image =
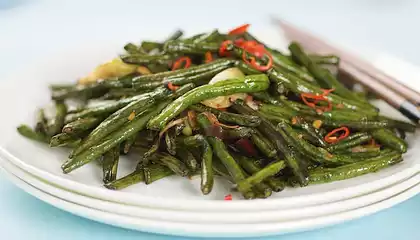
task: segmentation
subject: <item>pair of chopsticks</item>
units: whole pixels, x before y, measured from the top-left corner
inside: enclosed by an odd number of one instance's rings
[[[286,37],[292,41],[296,41],[306,49],[314,53],[333,53],[339,56],[341,60],[340,61],[339,69],[367,88],[389,104],[400,111],[405,116],[417,124],[420,124],[420,113],[418,106],[420,103],[420,93],[400,83],[395,79],[375,67],[370,63],[350,53],[331,45],[319,38],[307,32],[302,30],[283,20],[273,18],[273,23],[281,27]]]

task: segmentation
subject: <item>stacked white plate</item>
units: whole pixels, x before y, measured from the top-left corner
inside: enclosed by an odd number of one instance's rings
[[[33,123],[33,114],[38,106],[45,106],[49,101],[48,83],[72,82],[87,73],[95,66],[116,56],[125,42],[95,43],[72,48],[38,62],[7,79],[2,79],[1,84],[0,106],[4,114],[1,122],[0,149],[0,164],[5,175],[19,187],[36,197],[57,207],[78,215],[108,224],[144,231],[184,236],[227,237],[244,237],[270,235],[316,228],[345,221],[367,215],[392,206],[413,196],[420,191],[420,136],[409,136],[410,150],[404,157],[404,162],[378,172],[348,180],[300,188],[287,189],[264,200],[244,200],[233,194],[233,201],[223,201],[224,196],[231,193],[230,185],[221,179],[217,179],[213,192],[207,196],[202,196],[199,187],[199,179],[190,180],[174,176],[160,180],[150,185],[138,184],[121,191],[112,191],[104,188],[101,181],[102,169],[93,163],[66,175],[61,172],[61,165],[68,155],[64,149],[52,149],[47,146],[25,139],[16,133],[16,126],[21,123]],[[119,177],[126,175],[134,169],[136,162],[123,159],[119,167]],[[386,114],[401,117],[398,112],[381,103],[381,107]],[[389,70],[395,64],[384,64],[380,66]],[[274,42],[271,35],[268,42]]]

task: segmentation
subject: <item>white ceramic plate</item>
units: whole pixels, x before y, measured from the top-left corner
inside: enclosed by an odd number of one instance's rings
[[[198,179],[190,181],[175,176],[169,177],[150,185],[139,184],[117,192],[108,190],[102,187],[101,176],[101,169],[94,164],[89,164],[67,175],[63,174],[60,167],[66,158],[68,153],[61,149],[52,149],[47,146],[25,139],[17,134],[15,128],[19,123],[33,123],[35,108],[49,103],[48,83],[74,82],[78,77],[86,75],[93,67],[116,56],[117,52],[121,50],[124,42],[113,42],[111,35],[109,40],[101,42],[86,43],[81,46],[73,46],[60,53],[42,59],[0,83],[1,92],[0,99],[0,106],[3,111],[8,113],[7,117],[2,119],[0,141],[0,155],[26,171],[36,176],[70,191],[97,198],[134,205],[172,209],[185,209],[203,211],[241,211],[245,209],[249,211],[256,211],[299,207],[337,201],[365,194],[385,187],[410,177],[419,171],[419,158],[413,157],[419,155],[420,143],[417,136],[413,137],[410,142],[410,150],[405,156],[405,162],[376,173],[344,181],[301,188],[288,189],[267,199],[250,201],[240,200],[238,196],[234,195],[235,201],[223,201],[223,197],[230,192],[230,185],[222,181],[216,181],[215,187],[212,193],[205,197],[200,192]],[[122,160],[120,166],[119,176],[129,173],[134,168],[135,162]],[[264,33],[258,35],[272,43],[275,35]],[[388,107],[386,111],[393,112]]]
[[[420,190],[420,185],[416,185],[409,189],[397,195],[377,203],[358,209],[322,217],[310,218],[302,220],[276,223],[231,224],[206,224],[202,223],[196,224],[190,223],[149,220],[126,216],[116,214],[97,210],[70,202],[46,193],[38,189],[23,181],[1,168],[6,176],[19,187],[25,191],[41,200],[61,209],[92,220],[120,227],[142,231],[163,234],[183,236],[206,237],[250,237],[276,235],[293,232],[309,230],[343,222],[365,216],[390,207],[406,200],[416,195]]]
[[[420,173],[404,181],[400,182],[381,190],[362,196],[337,202],[299,208],[253,212],[238,212],[233,214],[230,212],[193,212],[189,211],[160,209],[126,205],[93,198],[66,191],[56,186],[51,185],[17,167],[7,160],[0,159],[0,166],[20,179],[45,192],[59,198],[64,199],[70,202],[91,208],[118,214],[146,219],[179,222],[204,223],[255,223],[288,221],[321,216],[325,216],[366,206],[383,200],[398,194],[419,183],[420,181]]]

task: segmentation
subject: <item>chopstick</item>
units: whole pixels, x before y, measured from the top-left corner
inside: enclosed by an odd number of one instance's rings
[[[377,68],[370,63],[348,52],[341,49],[337,48],[330,44],[317,37],[294,26],[282,20],[277,19],[273,19],[273,21],[281,26],[287,36],[294,40],[299,41],[305,48],[307,43],[317,47],[318,51],[327,51],[335,53],[340,56],[341,62],[346,62],[350,65],[354,66],[358,70],[370,76],[374,79],[378,81],[392,89],[411,102],[416,105],[420,105],[420,93],[406,86]]]
[[[332,46],[324,42],[320,39],[301,30],[281,20],[273,19],[275,23],[281,26],[287,38],[291,40],[297,40],[304,47],[310,51],[315,52],[325,52],[334,53],[340,56],[341,61],[339,66],[340,70],[347,74],[380,97],[389,104],[400,111],[404,115],[411,120],[418,124],[420,123],[420,112],[416,105],[420,102],[420,94],[413,90],[399,83],[394,79],[365,61]]]
[[[420,112],[417,107],[417,106],[412,103],[394,91],[390,91],[387,87],[379,82],[373,80],[370,76],[365,74],[346,62],[340,62],[340,70],[349,75],[367,88],[372,92],[373,92],[379,96],[385,101],[392,106],[397,109],[405,116],[417,124],[420,124]]]

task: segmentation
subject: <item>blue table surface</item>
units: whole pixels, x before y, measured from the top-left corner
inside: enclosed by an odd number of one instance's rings
[[[117,34],[119,29],[130,27],[146,33],[151,29],[169,31],[179,26],[187,26],[192,29],[210,29],[214,27],[230,27],[246,22],[261,26],[267,25],[267,16],[271,14],[279,16],[311,29],[320,34],[335,41],[372,50],[388,52],[420,66],[420,56],[417,52],[420,34],[415,27],[420,19],[420,2],[412,0],[397,1],[357,0],[336,1],[332,0],[304,1],[230,1],[215,0],[204,3],[184,0],[174,1],[78,1],[0,0],[0,76],[11,73],[25,64],[35,60],[47,51],[53,51],[64,47],[69,43],[81,42],[87,38],[101,40],[112,34]],[[43,239],[47,240],[66,239],[110,239],[162,239],[185,239],[181,237],[164,236],[127,230],[98,223],[75,216],[51,206],[25,193],[0,176],[0,225],[1,239]],[[259,239],[309,240],[316,239],[341,239],[345,240],[398,239],[411,240],[420,239],[420,231],[417,227],[420,220],[420,195],[398,205],[370,216],[322,229]],[[159,20],[163,14],[172,21]]]

